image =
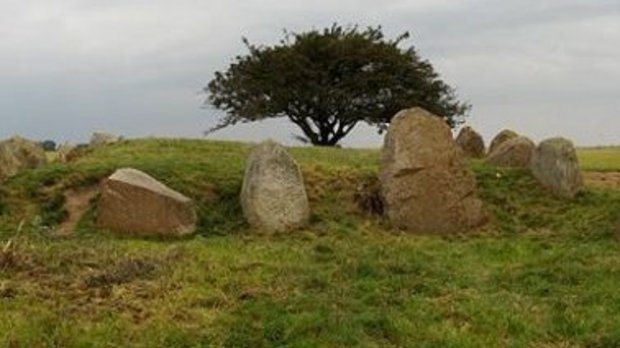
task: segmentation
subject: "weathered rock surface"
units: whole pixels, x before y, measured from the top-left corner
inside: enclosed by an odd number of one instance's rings
[[[67,148],[65,153],[62,155],[62,159],[59,154],[59,159],[64,160],[65,163],[73,162],[85,156],[89,153],[93,151],[93,147],[88,144],[79,144],[74,146]]]
[[[549,139],[541,142],[534,152],[530,164],[530,168],[533,175],[543,186],[551,190],[556,194],[564,197],[573,198],[583,187],[583,180],[579,166],[577,155],[573,144],[570,140],[558,137]]]
[[[101,146],[103,145],[112,144],[122,140],[122,137],[115,135],[103,132],[96,132],[91,135],[90,145],[93,147]]]
[[[386,136],[380,178],[386,212],[393,224],[400,228],[416,232],[445,234],[462,232],[485,223],[488,217],[483,208],[482,203],[477,197],[475,179],[452,136],[450,129],[442,119],[421,108],[415,108],[401,111],[393,119]]]
[[[535,145],[529,138],[522,136],[518,136],[502,143],[486,157],[488,162],[497,166],[512,167],[521,167],[526,168],[528,167],[533,153],[535,149]]]
[[[10,147],[0,142],[0,180],[14,175],[21,169],[21,165],[17,158],[14,156],[13,152]]]
[[[67,163],[73,160],[73,156],[72,155],[75,151],[77,147],[77,146],[66,142],[59,146],[57,151],[58,157],[58,161],[62,163]]]
[[[240,197],[245,218],[252,227],[270,232],[278,232],[285,231],[300,227],[307,223],[310,213],[309,204],[301,172],[296,162],[282,146],[272,141],[266,141],[256,147],[250,156],[247,165]]]
[[[456,142],[464,152],[467,157],[476,158],[480,158],[484,157],[485,153],[485,145],[482,136],[478,133],[472,128],[467,126],[462,128],[457,137]]]
[[[40,144],[15,135],[13,138],[0,142],[0,178],[4,178],[12,176],[16,174],[21,170],[26,169],[36,168],[44,165],[47,161],[45,153]]]
[[[97,227],[116,231],[146,235],[184,235],[193,233],[196,228],[197,217],[193,203],[190,199],[166,186],[143,172],[129,168],[118,170],[102,183],[100,199],[97,214]]]
[[[490,144],[488,152],[489,154],[494,152],[497,148],[505,142],[512,139],[519,137],[519,136],[520,135],[513,131],[508,129],[504,129],[493,138]]]

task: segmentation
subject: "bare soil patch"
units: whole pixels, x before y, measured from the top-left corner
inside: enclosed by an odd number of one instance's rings
[[[587,186],[603,188],[609,188],[613,189],[620,190],[620,172],[600,172],[588,171],[583,173],[584,180]]]
[[[69,235],[74,232],[79,221],[85,212],[89,209],[91,200],[97,195],[99,191],[97,186],[92,186],[67,190],[64,194],[66,199],[65,204],[65,208],[68,213],[68,217],[59,227],[57,231],[58,235]]]

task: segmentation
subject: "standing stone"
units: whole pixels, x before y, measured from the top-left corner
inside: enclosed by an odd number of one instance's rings
[[[39,167],[45,164],[47,160],[45,152],[40,144],[15,135],[13,138],[0,142],[0,178],[4,178],[12,176],[16,174],[21,170],[26,169],[31,169]]]
[[[67,148],[65,152],[61,155],[59,157],[64,163],[68,163],[73,162],[85,156],[93,150],[91,146],[87,144],[79,144],[72,147]]]
[[[519,136],[520,135],[513,131],[508,129],[504,129],[494,137],[490,144],[489,149],[489,154],[494,152],[500,145],[509,140],[519,137]]]
[[[0,179],[4,179],[17,174],[21,167],[21,165],[17,158],[14,156],[13,152],[9,146],[8,147],[3,141],[0,145]]]
[[[57,151],[58,157],[57,157],[59,162],[63,163],[67,163],[71,161],[72,159],[72,154],[78,146],[66,142],[59,146]]]
[[[456,143],[461,147],[467,157],[476,158],[480,158],[484,157],[485,153],[485,145],[482,136],[478,133],[471,127],[468,126],[461,129],[456,139]]]
[[[271,232],[285,231],[300,227],[307,223],[310,213],[309,204],[301,172],[296,162],[282,146],[272,141],[266,141],[256,147],[250,156],[247,165],[240,197],[244,215],[250,225],[256,228]]]
[[[111,144],[115,143],[123,139],[119,136],[117,136],[112,134],[101,132],[94,132],[91,137],[90,144],[93,148],[94,147]]]
[[[583,187],[583,181],[576,152],[572,142],[566,139],[558,137],[549,139],[541,142],[534,152],[530,165],[530,168],[533,175],[544,187],[548,188],[558,195],[564,197],[573,198]]]
[[[536,145],[528,138],[523,136],[518,136],[504,142],[488,155],[487,160],[490,163],[497,166],[510,167],[517,167],[526,168],[528,167]]]
[[[485,223],[488,215],[483,210],[482,203],[476,196],[476,185],[474,176],[463,157],[462,152],[452,138],[451,130],[442,118],[436,116],[421,108],[414,108],[399,112],[392,121],[385,140],[380,178],[386,211],[390,219],[397,227],[416,232],[445,234],[462,232]]]
[[[4,145],[9,147],[9,148],[17,159],[21,164],[23,168],[36,168],[45,165],[47,161],[44,149],[39,143],[17,136],[3,142]]]
[[[102,183],[101,196],[98,207],[97,218],[97,224],[100,228],[123,232],[145,235],[184,235],[193,233],[196,228],[197,217],[193,203],[189,198],[169,188],[143,172],[129,168],[118,170]]]

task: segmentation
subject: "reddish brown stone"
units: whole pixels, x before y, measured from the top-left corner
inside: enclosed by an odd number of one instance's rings
[[[101,196],[98,207],[97,224],[100,228],[123,232],[147,235],[182,235],[194,233],[196,227],[197,217],[192,200],[167,187],[146,174],[134,169],[127,168],[118,170],[102,183]]]

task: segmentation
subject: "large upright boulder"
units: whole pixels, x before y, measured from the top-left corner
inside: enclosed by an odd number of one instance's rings
[[[196,228],[197,217],[192,200],[178,192],[174,191],[143,172],[130,168],[124,168],[118,170],[102,183],[100,199],[97,212],[97,224],[99,228],[142,235],[169,235],[176,236],[190,234],[194,232]]]
[[[476,158],[480,158],[484,157],[485,153],[485,145],[482,136],[478,133],[472,128],[468,126],[462,128],[457,137],[456,142],[459,146],[464,152],[467,157]]]
[[[303,226],[307,223],[310,213],[309,204],[301,172],[296,162],[282,146],[272,141],[266,141],[257,146],[250,156],[247,165],[240,197],[245,218],[252,227],[269,232],[279,232],[286,231]]]
[[[583,187],[583,181],[575,148],[572,142],[564,138],[559,137],[546,140],[540,143],[534,152],[530,164],[530,168],[533,175],[543,186],[549,189],[556,194],[564,197],[573,198]]]
[[[527,168],[529,164],[536,145],[529,138],[522,136],[518,136],[504,142],[487,155],[487,161],[492,164],[498,166]]]
[[[513,131],[508,129],[504,129],[493,138],[491,142],[488,150],[489,154],[494,152],[501,145],[505,142],[512,139],[519,137],[519,134]]]
[[[0,142],[0,178],[5,178],[17,174],[20,170],[36,168],[44,165],[47,161],[45,152],[40,144],[36,142],[28,140],[19,136],[15,136],[7,140]]]
[[[382,192],[388,217],[397,227],[415,232],[444,234],[463,232],[486,222],[487,216],[483,209],[482,202],[476,197],[476,182],[473,174],[452,137],[451,130],[442,118],[436,116],[421,108],[415,108],[401,111],[392,120],[385,141],[380,177]]]

